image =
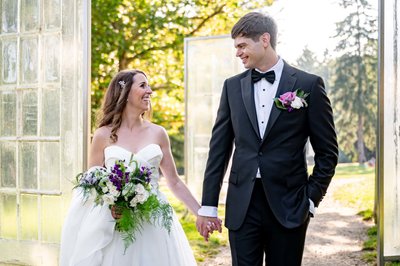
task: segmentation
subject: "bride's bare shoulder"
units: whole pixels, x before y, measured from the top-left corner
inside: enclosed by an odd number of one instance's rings
[[[97,128],[93,134],[93,137],[92,142],[95,143],[100,143],[107,144],[109,141],[111,133],[111,127],[106,126],[102,126],[104,127]]]
[[[154,134],[158,135],[162,134],[162,135],[166,133],[166,132],[165,128],[157,124],[156,124],[149,122],[149,128]]]
[[[168,134],[166,130],[163,126],[157,124],[151,123],[150,127],[151,129],[152,134],[154,138],[154,142],[158,144],[162,147],[168,147],[170,142]]]

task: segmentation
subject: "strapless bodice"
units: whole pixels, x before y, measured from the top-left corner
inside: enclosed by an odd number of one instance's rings
[[[152,173],[151,178],[151,183],[154,187],[158,187],[159,172],[159,168],[163,155],[161,148],[158,144],[149,144],[143,148],[136,153],[132,153],[132,152],[122,147],[117,145],[113,145],[109,146],[104,149],[105,163],[106,168],[110,168],[114,166],[115,162],[118,160],[124,160],[127,165],[129,165],[129,163],[132,159],[136,161],[140,166],[145,166],[151,169]],[[132,162],[130,166],[134,167]]]

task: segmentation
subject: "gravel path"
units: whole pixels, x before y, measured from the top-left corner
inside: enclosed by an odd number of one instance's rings
[[[333,180],[326,196],[320,205],[317,212],[316,217],[311,220],[307,234],[303,260],[303,266],[351,266],[364,266],[367,264],[361,260],[362,254],[362,244],[366,237],[366,231],[373,224],[370,222],[364,222],[357,214],[357,210],[342,205],[333,199],[332,194],[334,190],[348,182],[360,182],[356,179],[344,180]],[[229,247],[222,247],[220,252],[217,257],[203,262],[198,266],[231,266],[230,253]]]

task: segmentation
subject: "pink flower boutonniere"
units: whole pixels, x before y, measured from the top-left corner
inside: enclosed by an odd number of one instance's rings
[[[281,109],[286,110],[289,112],[293,111],[293,109],[299,109],[303,107],[307,107],[308,105],[305,99],[309,94],[299,89],[295,90],[297,91],[291,92],[287,92],[283,94],[278,98],[274,98],[274,101],[277,107],[277,108]]]

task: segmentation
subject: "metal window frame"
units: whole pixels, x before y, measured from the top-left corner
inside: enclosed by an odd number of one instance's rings
[[[400,260],[400,254],[396,256],[385,256],[384,253],[384,185],[385,178],[384,173],[384,110],[385,82],[384,78],[385,68],[385,51],[384,47],[385,41],[385,0],[379,0],[378,5],[378,125],[377,148],[376,186],[375,190],[377,205],[376,214],[377,212],[377,266],[384,266],[386,262],[397,260]],[[396,37],[400,39],[400,36]]]
[[[84,0],[83,8],[82,12],[83,14],[82,29],[83,53],[83,73],[82,96],[83,110],[82,114],[83,126],[83,142],[82,153],[83,158],[82,165],[82,170],[86,170],[88,166],[89,151],[90,135],[91,127],[90,123],[91,111],[91,100],[90,96],[91,78],[90,74],[91,72],[91,0]]]

